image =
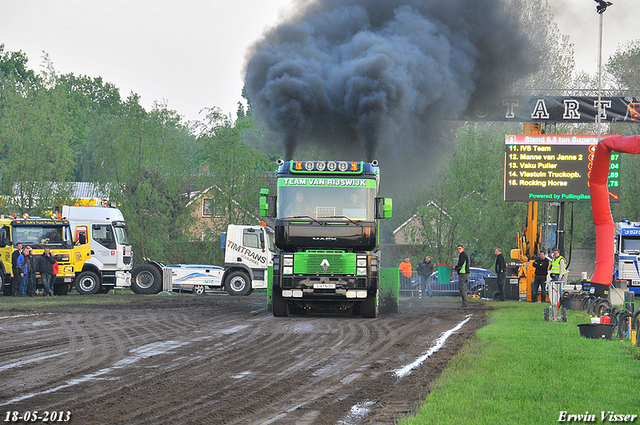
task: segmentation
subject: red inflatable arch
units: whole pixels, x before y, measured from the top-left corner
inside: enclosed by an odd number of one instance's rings
[[[611,151],[634,154],[640,154],[640,135],[635,136],[615,136],[603,138],[598,144],[594,153],[593,163],[589,178],[593,219],[596,231],[596,267],[591,282],[596,284],[596,294],[600,295],[609,290],[612,281],[614,262],[614,240],[615,226],[612,218],[608,190],[608,180]],[[606,286],[598,288],[601,284]]]

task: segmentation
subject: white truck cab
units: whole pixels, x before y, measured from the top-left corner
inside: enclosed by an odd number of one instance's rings
[[[85,233],[90,246],[90,258],[85,262],[81,273],[77,275],[74,283],[79,293],[90,294],[101,292],[107,292],[115,287],[121,288],[130,286],[131,280],[130,273],[132,266],[132,249],[128,240],[127,231],[123,214],[118,208],[103,206],[66,206],[62,206],[62,216],[68,219],[75,239],[81,233]]]
[[[144,263],[137,265],[131,272],[131,288],[133,292],[140,294],[156,294],[162,291],[166,272],[170,271],[172,289],[181,289],[190,290],[197,294],[209,289],[224,289],[229,295],[238,296],[250,295],[254,289],[266,289],[273,269],[273,258],[275,251],[272,235],[273,231],[265,226],[251,225],[229,225],[226,232],[221,233],[221,247],[224,251],[224,267],[209,265],[187,264],[175,264],[167,266],[160,262],[146,259]]]
[[[266,289],[273,263],[273,255],[275,251],[272,235],[273,231],[265,226],[229,225],[226,233],[222,233],[221,244],[225,254],[224,265],[225,271],[223,277],[224,286],[228,293],[234,295],[248,295],[255,289]]]

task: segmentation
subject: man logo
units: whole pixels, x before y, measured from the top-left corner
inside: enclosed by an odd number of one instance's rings
[[[323,259],[323,260],[320,265],[322,270],[325,272],[327,271],[330,266],[330,264],[327,259]]]

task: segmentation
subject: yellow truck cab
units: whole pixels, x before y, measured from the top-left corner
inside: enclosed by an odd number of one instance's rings
[[[0,279],[4,295],[11,295],[12,269],[12,254],[17,244],[22,243],[24,248],[28,245],[32,247],[33,254],[36,259],[44,252],[44,248],[48,247],[58,262],[58,273],[54,279],[54,294],[63,295],[68,292],[76,276],[76,271],[81,270],[84,263],[90,256],[90,249],[86,239],[86,235],[80,235],[76,241],[73,238],[68,220],[33,217],[18,218],[14,217],[8,218],[0,218],[0,255],[2,260],[0,264]],[[38,281],[38,288],[42,284]]]

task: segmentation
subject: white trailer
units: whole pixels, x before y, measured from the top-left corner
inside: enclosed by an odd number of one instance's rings
[[[166,266],[159,262],[146,259],[145,263],[135,266],[131,273],[131,289],[135,292],[141,294],[157,294],[163,290],[163,281],[167,271],[171,273],[173,289],[181,288],[199,293],[207,289],[225,289],[228,294],[236,296],[249,295],[255,289],[266,289],[272,270],[274,249],[272,231],[265,226],[245,225],[228,225],[227,232],[222,233],[221,244],[225,254],[224,267],[205,265],[182,265],[178,264]],[[200,279],[205,279],[206,283],[199,282]]]
[[[614,271],[616,280],[627,280],[630,291],[640,294],[640,271],[638,261],[640,258],[640,223],[623,219],[622,222],[616,223],[615,230],[615,254]]]
[[[85,234],[90,245],[90,257],[86,260],[80,273],[76,272],[76,278],[74,282],[77,292],[85,294],[94,294],[100,292],[107,292],[111,289],[130,286],[131,278],[130,272],[132,268],[132,250],[128,239],[126,225],[122,212],[118,208],[103,206],[66,206],[62,206],[62,216],[68,219],[76,241],[80,233]]]

